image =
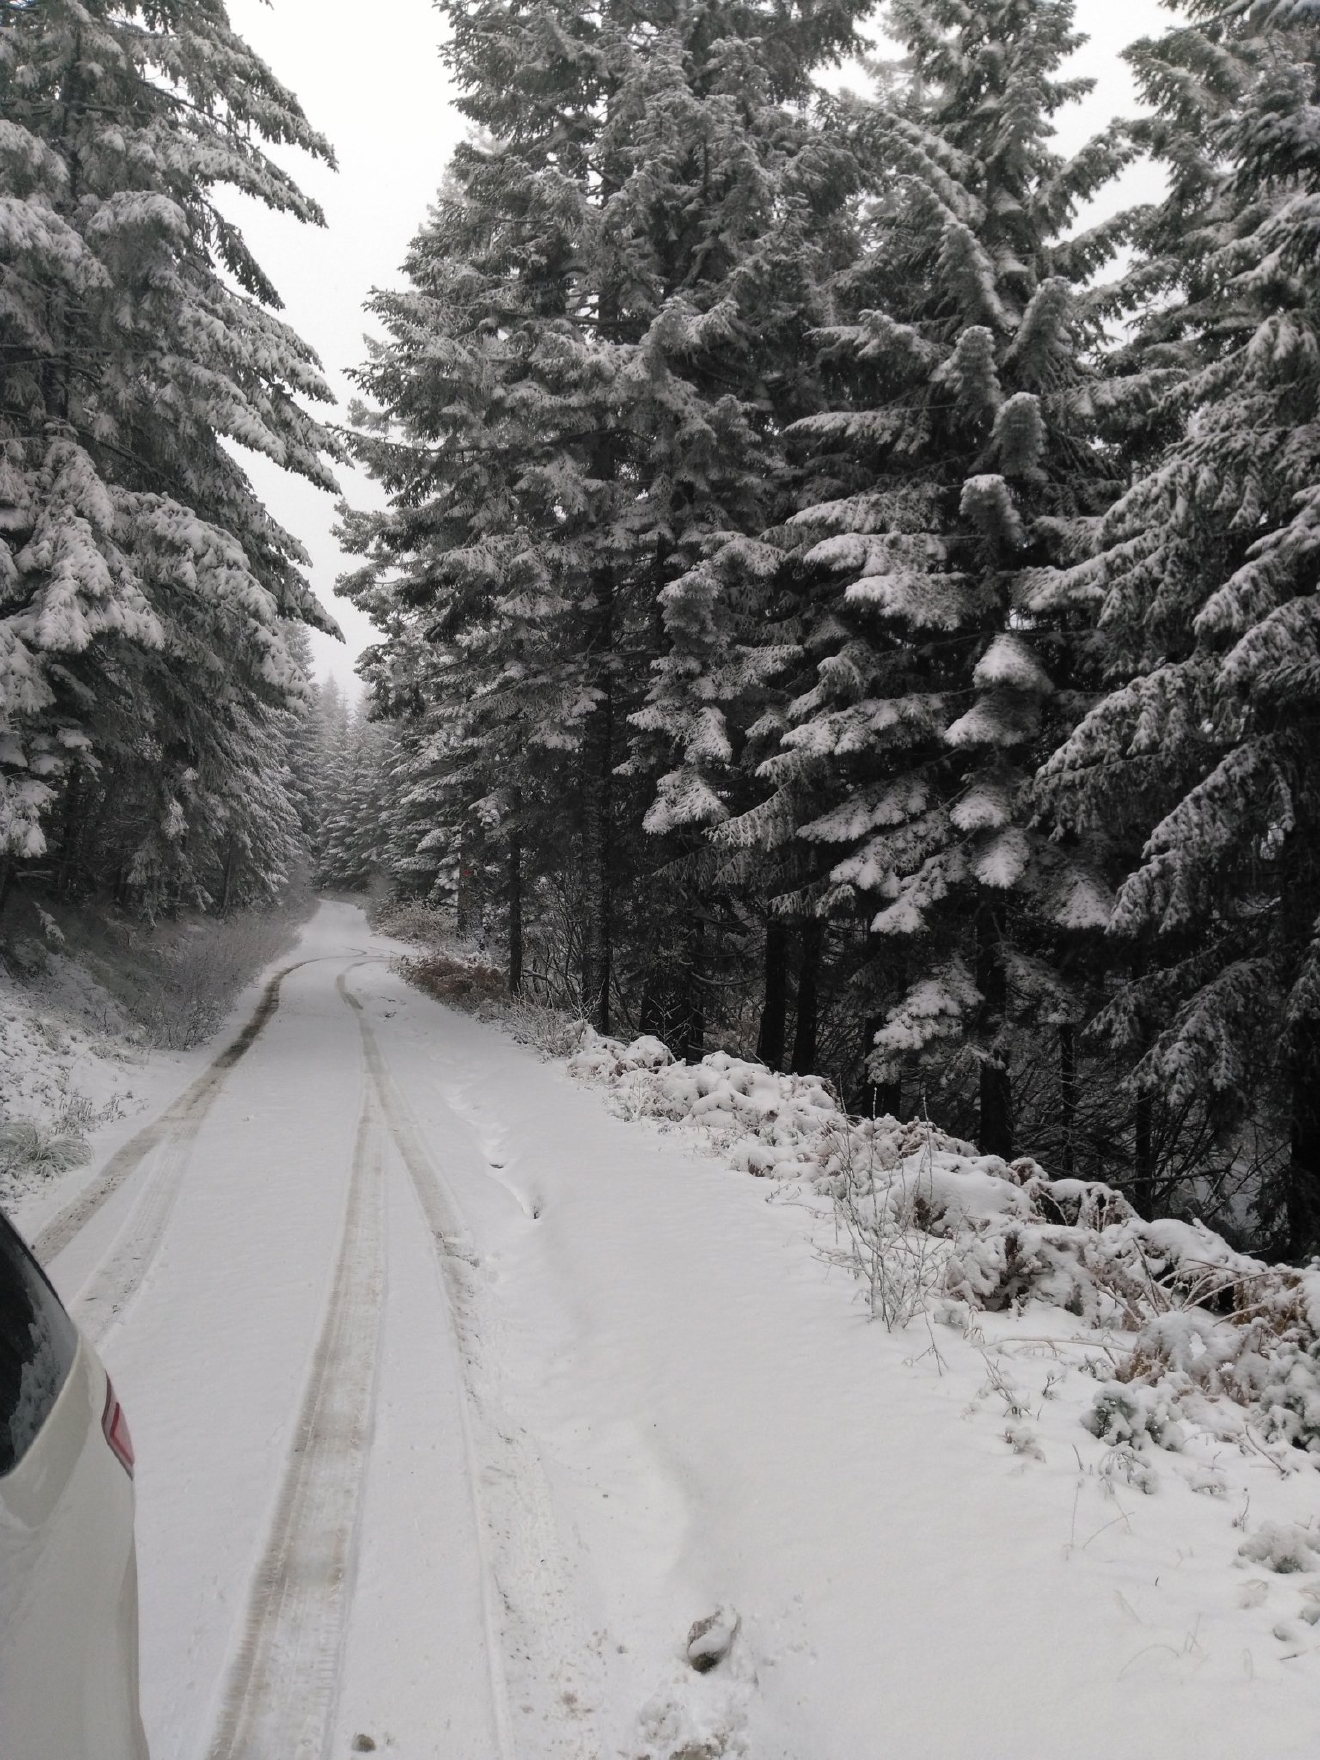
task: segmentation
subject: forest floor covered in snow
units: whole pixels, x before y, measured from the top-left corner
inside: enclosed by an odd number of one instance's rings
[[[126,1144],[121,1123],[94,1137],[99,1166],[42,1181],[17,1211],[114,1373],[138,1442],[144,1710],[158,1757],[383,1751],[411,1760],[852,1760],[884,1752],[910,1759],[1227,1760],[1312,1753],[1320,1675],[1320,1484],[1301,1412],[1214,1382],[1201,1359],[1251,1368],[1213,1329],[1250,1323],[1188,1297],[1192,1247],[1021,1164],[1002,1170],[947,1139],[842,1120],[825,1089],[717,1057],[689,1070],[651,1042],[624,1047],[540,1023],[558,1056],[515,1040],[535,1023],[482,1021],[423,995],[399,970],[406,952],[346,905],[325,904],[290,953],[242,1001],[209,1061],[181,1070],[170,1106]],[[1173,1326],[1156,1372],[1124,1378],[1143,1326],[1129,1281],[1142,1264],[1171,1298],[1147,1297],[1152,1312],[1211,1317]],[[1310,1285],[1278,1278],[1296,1313],[1271,1309],[1271,1336],[1304,1355]],[[876,1252],[911,1299],[874,1305]],[[1225,1259],[1235,1290],[1257,1274]]]

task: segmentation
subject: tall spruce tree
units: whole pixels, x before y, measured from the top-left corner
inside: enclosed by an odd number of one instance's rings
[[[332,155],[291,96],[232,31],[219,0],[4,0],[0,15],[0,688],[0,862],[37,859],[54,841],[62,872],[73,873],[79,848],[96,846],[105,865],[80,876],[113,879],[124,896],[217,898],[232,886],[232,855],[265,884],[274,874],[272,847],[250,824],[201,861],[211,819],[237,825],[247,776],[249,799],[261,790],[268,718],[286,712],[304,693],[303,669],[285,637],[288,619],[327,624],[300,571],[307,557],[267,514],[225,440],[262,453],[329,490],[335,443],[303,406],[330,397],[311,351],[274,314],[280,300],[215,198],[227,186],[310,223],[322,216],[266,154],[264,144],[291,144],[327,161]]]
[[[328,822],[335,808],[347,769],[348,706],[338,683],[334,679],[312,685],[308,702],[293,716],[289,752],[291,798],[298,815],[307,860],[313,874],[320,861]],[[303,634],[299,647],[309,646]]]
[[[322,886],[353,891],[365,890],[376,877],[386,873],[389,857],[389,813],[392,764],[389,731],[358,713],[347,722],[333,752],[327,752],[325,815],[318,844],[317,880]]]
[[[605,1027],[613,1001],[617,875],[656,864],[640,847],[645,784],[617,773],[630,748],[627,717],[643,704],[650,662],[669,646],[660,599],[718,533],[760,530],[775,472],[761,336],[791,307],[812,197],[811,159],[825,153],[802,112],[811,68],[850,47],[859,4],[700,5],[691,0],[587,8],[560,0],[473,6],[442,5],[454,29],[448,53],[464,113],[484,133],[462,149],[407,263],[410,289],[375,302],[391,337],[361,377],[381,416],[360,452],[391,493],[388,513],[348,521],[348,539],[369,561],[347,588],[390,632],[376,678],[387,710],[395,679],[422,677],[444,698],[451,751],[466,751],[462,815],[529,830],[537,799],[570,804],[581,924],[583,1006]],[[404,659],[407,647],[434,650],[434,665]],[[522,805],[488,810],[497,791]],[[631,742],[637,774],[652,761]]]
[[[796,602],[801,645],[784,677],[792,692],[755,730],[780,736],[758,771],[771,792],[714,834],[727,849],[808,850],[803,883],[780,899],[781,911],[865,925],[859,1006],[871,1042],[870,1075],[887,1105],[902,1074],[969,1047],[978,1073],[977,1133],[985,1150],[1011,1155],[1015,1139],[1011,1060],[1015,1015],[1070,1025],[1078,1007],[1058,973],[1059,937],[1105,921],[1099,882],[1032,828],[1028,786],[1038,761],[1075,718],[1087,667],[1084,619],[1052,607],[1052,571],[1109,493],[1090,412],[1098,329],[1084,286],[1114,245],[1109,228],[1069,239],[1074,213],[1113,174],[1128,148],[1105,136],[1066,162],[1050,146],[1054,114],[1087,83],[1063,79],[1059,67],[1078,43],[1070,0],[988,0],[975,7],[933,0],[889,7],[888,30],[908,51],[876,103],[839,108],[873,191],[860,257],[832,285],[838,319],[818,333],[826,407],[798,421],[800,506],[770,541],[780,554],[778,578]],[[712,597],[776,566],[767,547],[720,556],[705,577]]]
[[[1169,173],[1169,198],[1147,221],[1129,289],[1134,329],[1114,391],[1127,394],[1133,444],[1146,452],[1135,483],[1102,524],[1094,556],[1064,580],[1075,603],[1098,605],[1114,686],[1045,768],[1041,791],[1059,822],[1137,852],[1118,896],[1111,934],[1130,951],[1129,974],[1099,1024],[1135,1063],[1140,1093],[1173,1106],[1203,1095],[1224,1136],[1280,1118],[1279,1179],[1261,1194],[1265,1235],[1296,1256],[1320,1247],[1320,670],[1320,604],[1315,587],[1320,528],[1320,229],[1320,7],[1303,0],[1190,0],[1187,24],[1130,52],[1135,72],[1155,115],[1144,136]]]

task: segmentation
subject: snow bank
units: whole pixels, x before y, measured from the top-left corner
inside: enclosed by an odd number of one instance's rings
[[[785,1075],[723,1052],[711,1053],[695,1066],[675,1061],[663,1042],[648,1036],[626,1045],[583,1028],[581,1048],[569,1060],[570,1073],[611,1087],[614,1110],[625,1117],[649,1117],[699,1126],[723,1159],[741,1170],[764,1176],[818,1180],[838,1173],[850,1155],[873,1153],[881,1167],[893,1168],[931,1142],[956,1156],[975,1157],[975,1148],[922,1123],[901,1124],[892,1118],[850,1121],[842,1111],[831,1086],[820,1076]]]
[[[648,1037],[625,1044],[585,1030],[569,1071],[610,1088],[612,1108],[626,1118],[652,1118],[699,1133],[707,1150],[748,1174],[803,1182],[832,1199],[840,1225],[841,1257],[870,1285],[872,1313],[901,1324],[921,1309],[1016,1311],[1033,1301],[1061,1311],[1118,1346],[1114,1368],[1084,1420],[1094,1435],[1115,1445],[1181,1448],[1187,1423],[1218,1436],[1306,1451],[1320,1461],[1320,1269],[1277,1266],[1243,1255],[1200,1222],[1140,1219],[1120,1192],[1102,1184],[1052,1177],[1029,1157],[1006,1163],[919,1121],[850,1118],[821,1077],[784,1075],[720,1051],[693,1065],[676,1062],[661,1041]]]
[[[99,910],[52,904],[49,911],[32,897],[10,897],[0,938],[0,1201],[13,1206],[57,1174],[88,1162],[105,1147],[99,1133],[139,1112],[153,1095],[168,1093],[187,1056],[200,1052],[221,1028],[246,986],[292,945],[310,900],[295,895],[280,909],[239,911],[222,918],[185,917],[151,925]]]
[[[102,1125],[138,1108],[135,1091],[144,1057],[141,1029],[135,1029],[118,1003],[82,967],[52,947],[48,953],[19,947],[21,982],[0,967],[0,1202],[10,1203],[48,1177],[89,1161],[92,1151],[87,1136]]]

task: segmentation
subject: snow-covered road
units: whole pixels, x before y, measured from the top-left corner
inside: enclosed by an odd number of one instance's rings
[[[129,1412],[138,1450],[144,1709],[155,1760],[320,1760],[375,1749],[409,1760],[879,1760],[1220,1760],[1313,1753],[1320,1678],[1313,1653],[1284,1659],[1228,1566],[1239,1538],[1223,1505],[1178,1488],[1157,1499],[1116,1491],[1069,1458],[1016,1455],[915,1331],[891,1338],[866,1322],[806,1239],[819,1222],[785,1188],[725,1170],[607,1112],[600,1095],[496,1032],[410,991],[355,907],[327,903],[246,1012],[258,1025],[35,1227],[60,1287],[99,1342]],[[701,1677],[683,1659],[688,1627],[723,1604],[743,1621],[728,1661]]]

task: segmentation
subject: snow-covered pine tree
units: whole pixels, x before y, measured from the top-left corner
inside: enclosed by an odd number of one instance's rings
[[[366,669],[378,711],[403,720],[405,764],[395,836],[395,867],[408,884],[427,876],[450,892],[456,909],[461,854],[487,793],[518,773],[538,735],[574,749],[595,702],[555,626],[576,608],[589,563],[581,557],[565,594],[561,556],[585,521],[584,460],[563,442],[563,425],[592,427],[589,405],[604,373],[566,312],[571,261],[580,248],[584,199],[570,177],[545,177],[546,136],[561,127],[566,142],[594,128],[589,115],[598,91],[582,69],[555,55],[553,9],[454,9],[451,64],[470,93],[464,104],[475,121],[512,139],[461,149],[405,265],[409,287],[372,302],[391,337],[360,377],[380,414],[358,451],[392,496],[387,513],[348,518],[344,542],[369,560],[342,588],[370,611],[386,638]],[[508,38],[508,61],[498,71],[487,64]]]
[[[1130,52],[1153,117],[1146,139],[1170,173],[1170,197],[1148,220],[1129,288],[1137,316],[1114,393],[1129,392],[1134,434],[1153,456],[1101,527],[1094,557],[1065,578],[1058,595],[1096,606],[1110,647],[1113,688],[1045,767],[1041,790],[1060,824],[1133,842],[1140,853],[1119,893],[1112,929],[1132,972],[1099,1024],[1136,1063],[1138,1090],[1170,1107],[1205,1098],[1226,1137],[1279,1120],[1279,1181],[1262,1194],[1264,1234],[1294,1256],[1320,1248],[1320,790],[1316,762],[1320,709],[1320,602],[1315,587],[1320,528],[1320,106],[1320,7],[1311,0],[1189,0],[1186,23]]]
[[[758,1052],[774,1065],[784,1061],[788,983],[780,983],[791,938],[782,918],[766,934],[748,933],[765,916],[767,898],[801,879],[801,846],[782,844],[773,863],[728,853],[715,862],[701,854],[710,828],[744,812],[761,792],[753,776],[777,705],[785,699],[782,670],[800,656],[801,607],[779,549],[760,535],[799,507],[803,481],[788,460],[784,434],[797,419],[820,408],[821,390],[810,334],[836,311],[830,281],[856,254],[855,200],[860,175],[854,152],[807,82],[809,64],[794,84],[776,88],[779,127],[759,151],[760,224],[741,238],[743,255],[730,286],[739,326],[716,370],[752,409],[760,528],[745,519],[689,532],[668,559],[658,602],[663,624],[645,706],[630,717],[636,732],[628,767],[654,790],[643,822],[669,872],[688,870],[697,896],[684,907],[694,933],[675,923],[676,946],[660,964],[686,972],[696,1002],[703,984],[699,958],[763,940],[768,994]],[[799,1008],[793,1067],[817,1068],[809,1011]],[[809,990],[818,936],[814,923],[802,932],[802,974]]]
[[[461,149],[408,263],[411,289],[376,302],[392,338],[362,376],[383,421],[361,452],[393,497],[388,514],[349,523],[349,539],[369,560],[348,589],[390,629],[391,648],[444,647],[447,660],[434,674],[462,711],[472,763],[469,814],[490,798],[486,779],[517,787],[526,808],[544,784],[574,811],[584,1003],[603,1027],[614,995],[614,893],[619,873],[643,870],[642,784],[619,782],[629,713],[641,705],[651,659],[666,648],[658,600],[719,531],[756,532],[767,518],[769,400],[757,338],[783,305],[780,230],[805,226],[812,198],[799,105],[812,67],[849,46],[859,5],[610,4],[594,9],[563,0],[442,6],[454,27],[449,56],[465,112],[483,135]]]
[[[290,777],[290,799],[298,819],[303,841],[310,859],[324,814],[324,767],[322,761],[325,687],[313,682],[310,686],[308,699],[292,717],[287,760]],[[289,631],[290,642],[298,651],[305,674],[310,675],[310,646],[302,629]]]
[[[225,441],[261,452],[328,489],[335,444],[302,403],[330,398],[311,351],[274,315],[279,300],[215,197],[226,186],[312,223],[321,215],[263,150],[264,143],[293,144],[324,160],[331,154],[290,95],[234,33],[218,0],[6,0],[0,8],[0,505],[0,843],[6,863],[39,858],[53,840],[61,862],[86,843],[114,849],[108,867],[81,870],[83,881],[110,879],[128,896],[142,886],[219,898],[225,874],[184,854],[212,834],[204,820],[244,794],[229,767],[258,762],[262,726],[300,699],[303,673],[283,634],[286,619],[325,623],[301,573],[302,549],[270,519]],[[280,864],[251,843],[252,875],[267,884]],[[125,838],[116,845],[112,823],[122,803]]]
[[[823,369],[832,381],[830,406],[798,422],[802,500],[776,544],[797,573],[808,675],[787,709],[768,711],[783,738],[759,769],[771,792],[714,834],[726,848],[782,852],[791,841],[816,853],[808,883],[779,901],[781,910],[867,925],[859,1012],[869,1025],[871,1078],[887,1104],[901,1075],[969,1048],[977,1066],[976,1131],[985,1150],[1011,1155],[1015,1136],[1010,1050],[1014,1015],[1070,1023],[1077,1007],[1051,964],[1061,936],[1104,922],[1106,910],[1083,869],[1031,829],[1027,787],[1039,759],[1075,720],[1086,661],[1083,618],[1048,607],[1050,571],[1107,497],[1106,466],[1092,440],[1090,355],[1099,337],[1084,285],[1114,242],[1108,229],[1069,240],[1070,220],[1122,162],[1125,146],[1105,136],[1066,162],[1050,147],[1053,114],[1086,84],[1062,78],[1059,66],[1077,44],[1071,0],[903,0],[887,9],[887,29],[908,51],[873,104],[844,104],[839,115],[872,177],[862,256],[835,279],[838,320],[819,333]],[[745,558],[752,572],[768,572],[774,560],[758,549]],[[735,551],[728,591],[748,572]]]
[[[358,712],[350,718],[327,776],[326,811],[320,839],[316,877],[320,886],[351,891],[364,891],[375,877],[384,873],[388,864],[392,742],[389,730]]]
[[[399,720],[394,723],[395,749],[387,781],[387,832],[386,868],[396,893],[403,898],[420,900],[436,906],[454,902],[457,878],[452,853],[458,846],[450,831],[448,808],[448,770],[434,745],[423,751],[428,735],[416,721]]]
[[[349,707],[341,687],[333,678],[311,685],[309,697],[293,718],[288,761],[291,774],[291,798],[298,815],[311,873],[315,873],[321,858],[328,821],[335,809],[348,767]],[[306,660],[310,646],[304,632],[293,632],[293,638]]]

